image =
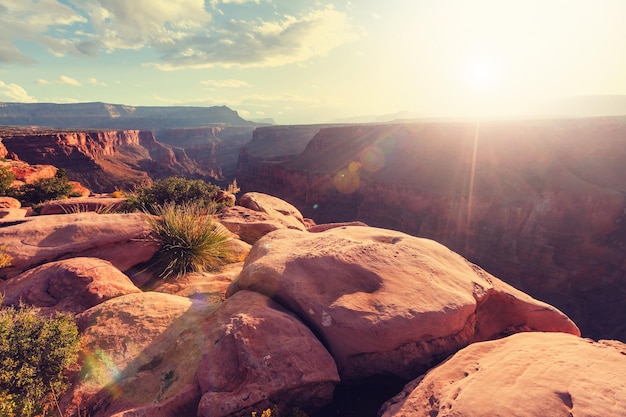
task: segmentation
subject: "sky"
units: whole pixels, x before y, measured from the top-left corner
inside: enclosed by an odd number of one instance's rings
[[[626,95],[626,0],[617,0],[271,0],[0,0],[0,101],[73,103],[98,101],[136,106],[228,106],[248,120],[271,118],[281,124],[330,122],[352,117],[398,113],[419,117],[487,117],[532,113],[549,100],[580,95]]]

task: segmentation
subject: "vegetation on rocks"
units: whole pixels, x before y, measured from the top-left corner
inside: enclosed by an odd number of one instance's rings
[[[30,184],[25,184],[18,188],[10,190],[9,195],[25,203],[33,205],[38,205],[44,202],[74,196],[73,191],[73,187],[68,181],[67,173],[64,169],[59,169],[53,178],[42,178]]]
[[[3,165],[0,169],[0,195],[6,195],[15,179],[15,176],[11,169]]]
[[[139,188],[128,196],[127,210],[146,210],[152,212],[154,207],[158,206],[162,206],[167,203],[182,204],[188,202],[193,202],[198,205],[206,207],[214,205],[217,210],[230,203],[226,202],[220,202],[216,201],[221,192],[219,186],[207,182],[203,180],[192,180],[179,177],[170,177],[157,181],[150,187]]]
[[[43,413],[54,405],[54,400],[66,387],[64,372],[76,362],[79,349],[79,333],[71,315],[58,313],[53,317],[47,317],[39,314],[36,308],[21,306],[19,307],[5,307],[0,310],[0,415],[8,417],[19,416],[27,417]]]
[[[162,205],[154,204],[150,207],[151,211],[156,216],[148,216],[148,222],[152,230],[154,239],[160,244],[160,248],[154,258],[153,267],[161,278],[166,279],[172,276],[178,277],[188,272],[218,269],[227,259],[229,254],[225,244],[228,237],[225,231],[218,228],[213,218],[215,211],[214,205],[205,205],[203,201],[193,200],[177,204],[173,202],[168,202]]]

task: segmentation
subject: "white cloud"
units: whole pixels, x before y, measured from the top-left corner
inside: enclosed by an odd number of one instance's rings
[[[68,85],[72,86],[76,86],[79,87],[83,85],[78,81],[68,76],[62,75],[58,77],[57,82]]]
[[[95,78],[93,77],[91,77],[87,79],[87,82],[92,85],[97,86],[106,86],[107,84],[103,82],[99,81]]]
[[[306,3],[290,3],[291,14],[279,14],[277,6],[270,0],[136,0],[60,0],[0,0],[0,63],[34,63],[33,59],[16,47],[16,41],[28,41],[43,45],[52,54],[60,57],[68,54],[94,56],[104,51],[152,49],[159,58],[143,65],[163,70],[216,67],[273,67],[302,62],[325,55],[338,46],[357,39],[346,13],[338,10],[331,4],[319,1],[314,6]],[[253,16],[237,20],[228,15],[234,8],[245,7],[247,13],[237,16]],[[217,19],[206,9],[220,5],[229,6],[214,11]]]
[[[71,40],[56,38],[46,33],[51,29],[86,22],[85,18],[69,7],[56,0],[3,0],[0,6],[0,62],[8,63],[29,64],[34,62],[33,58],[28,57],[13,45],[14,40],[25,40],[45,45],[53,54],[63,54],[76,51]]]
[[[221,88],[237,88],[249,86],[247,82],[240,80],[232,79],[227,80],[209,80],[201,81],[200,83],[208,87]]]
[[[43,79],[36,79],[34,82],[35,84],[40,85],[47,85],[51,84],[50,81]]]
[[[172,47],[163,46],[162,62],[147,64],[162,70],[172,70],[185,68],[236,67],[272,67],[301,62],[317,56],[325,56],[334,48],[357,39],[357,35],[351,31],[346,14],[336,10],[330,5],[324,8],[310,11],[298,17],[285,15],[274,21],[258,21],[230,20],[213,35],[204,37],[193,37],[182,40]]]
[[[118,49],[138,49],[145,46],[174,45],[179,41],[200,31],[213,17],[204,9],[204,0],[90,0],[86,2],[75,1],[75,6],[83,8],[90,19],[95,31],[85,42],[82,46],[92,43],[91,48],[96,45],[110,51]]]
[[[13,102],[36,102],[37,100],[32,97],[27,93],[25,89],[18,85],[13,83],[8,84],[0,81],[0,97]]]

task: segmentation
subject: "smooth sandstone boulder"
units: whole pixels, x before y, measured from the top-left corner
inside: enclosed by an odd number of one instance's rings
[[[150,231],[143,215],[139,213],[119,214],[78,213],[63,215],[37,216],[26,222],[6,227],[0,228],[0,242],[6,245],[6,250],[13,257],[12,266],[0,270],[0,277],[10,278],[24,271],[48,262],[75,257],[95,257],[110,261],[118,270],[125,271],[135,265],[148,261],[158,249],[158,245],[149,239]]]
[[[186,416],[191,415],[221,417],[237,413],[245,415],[280,402],[312,408],[318,407],[330,401],[334,387],[339,378],[332,358],[307,327],[295,317],[261,294],[244,291],[221,304],[207,302],[156,292],[126,295],[107,301],[80,314],[77,319],[82,332],[82,370],[76,374],[72,387],[60,400],[66,412],[80,412],[93,417],[115,416]]]
[[[543,416],[557,417],[588,416],[619,417],[626,415],[626,380],[626,345],[616,341],[604,341],[596,342],[561,333],[520,333],[503,339],[473,344],[460,351],[444,363],[406,386],[402,392],[384,405],[379,414],[383,417],[444,417],[463,416],[467,417],[500,416],[532,417]]]
[[[80,313],[109,299],[128,294],[141,292],[132,282],[129,278],[107,261],[95,258],[74,258],[45,264],[27,271],[6,281],[0,282],[0,293],[4,295],[3,305],[18,305],[22,302],[40,308],[43,313],[64,312]]]
[[[408,379],[414,378],[449,355],[473,342],[501,337],[521,331],[550,331],[580,334],[576,325],[558,310],[527,295],[504,283],[440,244],[431,240],[418,238],[394,231],[368,227],[354,226],[335,228],[319,233],[303,233],[291,230],[278,230],[267,235],[253,246],[239,277],[229,288],[227,297],[242,289],[260,292],[275,300],[303,319],[324,341],[337,363],[342,379],[356,379],[379,374],[395,375]]]
[[[266,297],[257,293],[242,291],[224,302],[211,319],[218,325],[208,338],[213,347],[203,357],[196,378],[203,395],[198,408],[198,417],[225,417],[233,414],[248,415],[253,411],[261,412],[275,404],[285,408],[296,406],[311,412],[331,401],[335,384],[340,380],[332,357],[310,330],[294,316]]]
[[[305,231],[307,227],[301,213],[292,205],[275,197],[259,193],[250,192],[243,195],[239,200],[239,206],[227,207],[219,213],[219,222],[233,233],[237,235],[245,242],[252,244],[269,232],[279,229],[294,229]]]

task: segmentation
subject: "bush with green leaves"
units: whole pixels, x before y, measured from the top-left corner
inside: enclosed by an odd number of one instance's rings
[[[170,202],[160,205],[152,205],[150,210],[154,215],[147,214],[148,221],[154,239],[161,245],[154,258],[152,266],[161,278],[166,279],[171,276],[178,277],[188,272],[211,270],[216,270],[230,257],[226,245],[228,237],[225,231],[219,228],[213,217],[215,210],[213,205],[206,206],[200,201],[194,200],[177,204]]]
[[[67,174],[64,169],[59,169],[53,178],[41,178],[31,184],[25,184],[16,190],[12,190],[11,195],[21,201],[29,204],[36,205],[47,201],[65,198],[76,195],[73,192],[73,186],[69,184]]]
[[[5,166],[0,166],[0,195],[6,195],[10,189],[12,184],[15,179],[15,176],[13,172],[9,167]]]
[[[220,193],[220,187],[200,179],[194,180],[178,177],[169,177],[154,182],[152,186],[140,188],[128,196],[127,207],[128,210],[145,210],[152,211],[152,206],[157,205],[162,206],[167,203],[181,204],[185,202],[195,202],[201,205],[207,206],[215,204],[217,198]],[[218,203],[216,209],[220,209],[227,203]]]
[[[17,307],[5,307],[0,310],[0,415],[8,417],[40,415],[52,406],[55,399],[66,387],[64,372],[77,362],[80,341],[78,329],[71,315],[58,313],[53,317],[42,316],[36,308],[23,306]]]

